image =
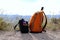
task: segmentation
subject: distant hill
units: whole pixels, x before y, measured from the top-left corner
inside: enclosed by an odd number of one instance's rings
[[[47,18],[60,18],[60,15],[47,15]]]
[[[27,21],[29,21],[31,16],[27,16],[17,15],[0,15],[0,18],[1,16],[4,20],[5,21],[13,23],[19,22],[18,21],[23,18],[24,19]]]
[[[17,19],[17,21],[23,18],[24,19],[27,21],[29,21],[31,16],[30,15],[28,16],[16,15],[0,15],[0,17],[1,17],[6,21],[15,22]],[[60,15],[47,15],[47,18],[52,18],[52,17],[56,18],[60,18]]]

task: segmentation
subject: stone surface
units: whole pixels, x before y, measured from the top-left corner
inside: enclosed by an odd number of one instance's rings
[[[24,33],[26,34],[22,33],[13,31],[12,32],[8,31],[0,31],[0,40],[59,40],[60,38],[57,38],[47,32],[45,33],[46,32],[40,33]]]

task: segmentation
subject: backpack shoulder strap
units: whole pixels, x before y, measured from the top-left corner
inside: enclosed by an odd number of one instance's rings
[[[17,23],[14,27],[14,31],[15,30],[18,24]]]
[[[47,24],[47,15],[46,17],[45,13],[43,13],[45,18],[45,23],[42,29],[43,30],[44,30]]]

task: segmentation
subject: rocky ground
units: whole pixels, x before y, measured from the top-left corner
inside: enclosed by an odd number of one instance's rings
[[[60,39],[59,34],[60,36],[60,32],[55,33],[57,32],[53,33],[55,32],[46,31],[48,32],[38,33],[24,33],[26,34],[14,31],[0,31],[0,40],[59,40]]]

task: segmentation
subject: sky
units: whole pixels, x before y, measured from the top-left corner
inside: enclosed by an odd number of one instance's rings
[[[15,15],[33,15],[35,12],[40,11],[41,7],[43,6],[44,7],[44,11],[46,15],[60,15],[60,0],[0,0],[0,14]]]

